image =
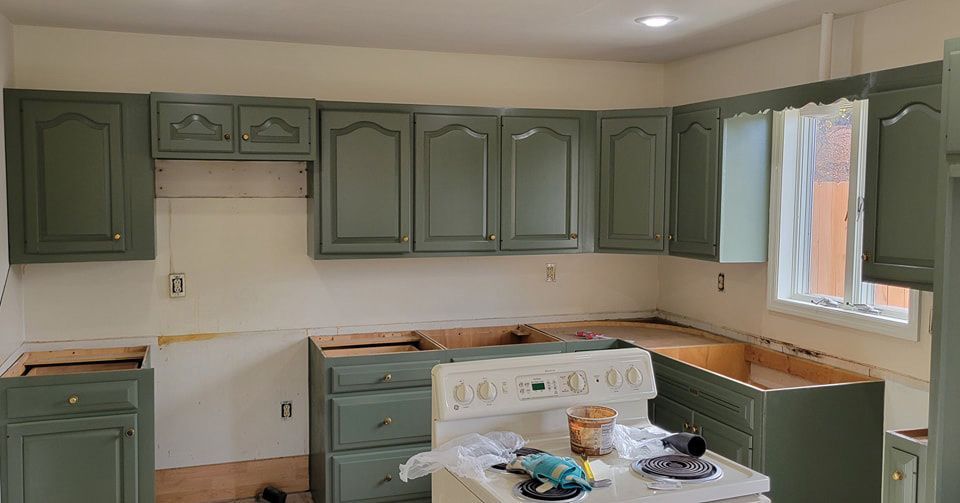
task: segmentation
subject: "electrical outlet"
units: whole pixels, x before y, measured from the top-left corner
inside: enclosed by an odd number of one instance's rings
[[[546,282],[552,283],[557,281],[556,264],[552,263],[546,263]]]
[[[288,420],[292,418],[292,401],[282,401],[281,404],[281,420]]]
[[[723,273],[719,273],[718,276],[717,283],[717,287],[718,291],[723,292],[725,291],[725,274]]]
[[[169,276],[169,297],[174,298],[185,297],[185,273],[171,273]]]

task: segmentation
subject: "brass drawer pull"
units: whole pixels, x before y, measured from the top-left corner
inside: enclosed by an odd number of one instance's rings
[[[684,431],[689,432],[690,430],[690,424],[686,421],[684,421],[683,425],[683,429]]]
[[[119,241],[121,238],[122,237],[120,233],[115,233],[113,236],[113,240],[115,241]]]
[[[488,240],[491,241],[495,241],[497,238],[495,234],[491,234],[488,236]]]
[[[405,243],[409,241],[409,236],[407,235],[403,235],[401,238],[401,242],[403,242]]]
[[[128,428],[125,433],[127,437],[131,438],[135,436],[135,429],[131,428]]]
[[[391,382],[393,378],[392,375],[393,374],[387,373],[389,374],[385,374],[382,380],[384,382]]]
[[[68,397],[67,401],[69,405],[77,405],[79,401],[79,397],[76,395],[72,395]]]
[[[897,470],[893,472],[891,476],[894,481],[902,481],[904,478],[904,474],[899,470]]]
[[[393,479],[392,475],[388,474],[384,477],[383,481],[386,482],[391,482]]]
[[[576,233],[571,233],[570,235],[570,239],[573,240],[577,240],[578,238],[578,234]]]
[[[383,419],[382,424],[386,426],[387,425],[389,425],[393,423],[393,419],[391,417],[387,417]]]
[[[656,241],[660,241],[662,239],[662,235],[660,234],[655,234],[655,237],[654,237]]]
[[[249,133],[243,133],[241,137],[243,141],[249,141],[250,137]]]

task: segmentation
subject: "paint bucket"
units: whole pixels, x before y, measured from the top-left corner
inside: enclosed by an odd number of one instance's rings
[[[578,406],[567,409],[568,424],[571,449],[574,453],[583,454],[589,456],[603,456],[613,451],[613,433],[618,413],[615,409],[603,406],[587,405],[589,406]]]

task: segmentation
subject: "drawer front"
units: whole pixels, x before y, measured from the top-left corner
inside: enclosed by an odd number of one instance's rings
[[[331,371],[331,392],[336,393],[369,390],[427,386],[431,385],[431,369],[442,362],[438,360],[428,360],[426,361],[386,363],[371,365],[357,365],[333,367]]]
[[[310,101],[301,106],[261,105],[239,105],[240,131],[240,153],[261,154],[291,154],[309,158],[312,151],[314,133],[313,128],[314,102]]]
[[[884,503],[916,503],[918,494],[918,459],[916,455],[892,447],[887,450],[885,477]]]
[[[8,389],[6,393],[7,419],[18,419],[36,417],[94,413],[108,411],[136,410],[138,406],[138,382],[133,380],[21,387]]]
[[[161,101],[156,103],[156,122],[157,154],[170,153],[234,153],[236,140],[233,129],[235,123],[234,106],[230,104],[209,104],[165,102]]]
[[[380,502],[408,501],[428,497],[431,489],[431,480],[429,476],[411,480],[405,484],[399,478],[398,466],[417,453],[429,450],[430,444],[423,444],[412,448],[370,451],[355,454],[333,455],[331,464],[332,470],[331,478],[333,482],[333,502],[340,503],[359,501]]]
[[[662,365],[655,365],[654,369],[659,394],[688,406],[696,412],[702,412],[733,427],[743,430],[754,430],[754,415],[755,399],[734,391],[705,381],[669,367]]]
[[[331,399],[332,443],[334,450],[405,444],[417,442],[429,442],[431,433],[431,389],[424,390],[395,392],[387,394],[372,394],[356,396],[338,396]]]

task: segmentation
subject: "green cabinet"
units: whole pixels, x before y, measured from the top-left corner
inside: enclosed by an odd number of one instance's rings
[[[5,106],[10,254],[11,263],[58,262],[153,259],[155,255],[153,162],[149,155],[148,100],[145,95],[5,90]]]
[[[12,424],[7,427],[7,442],[6,457],[9,486],[5,500],[17,503],[76,503],[80,501],[102,503],[134,503],[141,501],[138,496],[137,414],[121,414]]]
[[[502,119],[501,143],[502,147],[501,224],[501,249],[506,250],[558,250],[578,248],[578,229],[580,150],[580,120],[572,118],[551,118],[508,116]]]
[[[316,156],[316,106],[313,100],[301,99],[203,95],[164,93],[152,93],[151,98],[153,137],[152,148],[154,158],[183,159],[269,160],[314,160]]]
[[[870,95],[865,189],[863,251],[863,280],[872,282],[932,290],[933,284],[935,220],[937,180],[940,159],[941,85],[891,91]]]
[[[715,108],[706,110],[676,114],[673,118],[672,143],[671,206],[669,245],[671,254],[713,259],[717,257],[718,233],[717,200],[718,195],[720,132],[720,110]]]
[[[389,450],[364,451],[332,455],[330,460],[332,488],[331,501],[339,503],[358,502],[375,502],[382,503],[421,500],[429,501],[431,489],[431,477],[427,476],[405,482],[400,480],[398,467],[416,453],[430,450],[429,443]]]
[[[946,154],[960,154],[960,80],[953,75],[960,70],[960,42],[952,40],[945,45],[945,67],[952,76],[945,76],[943,82],[946,87],[944,94],[943,110],[946,114],[946,120],[944,124],[946,140]]]
[[[415,120],[416,188],[415,192],[416,210],[415,250],[427,252],[461,251],[498,251],[500,178],[499,118],[495,116],[470,116],[417,114]]]
[[[411,115],[407,113],[348,111],[323,111],[321,121],[321,147],[323,154],[321,162],[321,224],[322,234],[320,248],[321,254],[393,254],[410,252],[412,191],[411,154]]]
[[[605,117],[600,120],[600,194],[599,249],[603,251],[657,251],[664,251],[665,203],[666,196],[668,116],[662,115],[638,117]]]
[[[711,450],[727,458],[747,467],[753,467],[753,457],[752,453],[753,441],[753,436],[714,419],[707,415],[694,413],[691,430],[704,438]]]
[[[919,503],[926,502],[927,452],[927,439],[928,433],[926,429],[920,430],[910,430],[888,431],[885,438],[885,443],[883,481],[883,503]]]

